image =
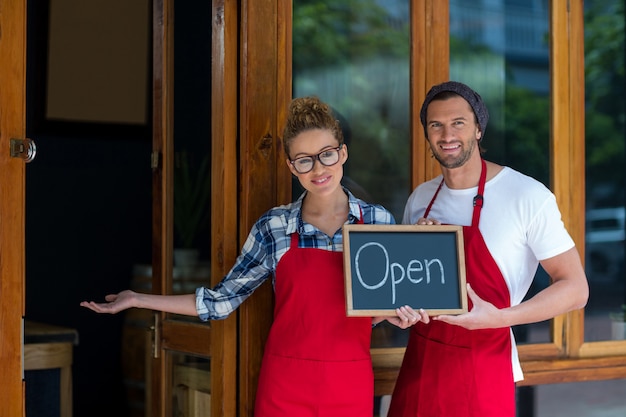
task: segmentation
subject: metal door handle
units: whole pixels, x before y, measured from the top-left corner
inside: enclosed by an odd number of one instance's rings
[[[31,162],[36,156],[36,147],[35,142],[28,138],[20,139],[10,138],[10,156],[14,158],[21,158],[27,163]]]

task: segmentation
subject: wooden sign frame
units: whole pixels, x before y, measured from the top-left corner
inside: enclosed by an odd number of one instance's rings
[[[467,303],[464,246],[462,226],[444,225],[427,226],[423,225],[376,225],[350,224],[343,226],[343,245],[346,310],[348,316],[369,316],[373,317],[396,316],[395,309],[404,305],[408,305],[415,309],[423,308],[432,316],[443,314],[460,314],[468,311]],[[431,265],[434,272],[434,280],[431,274]],[[399,280],[395,274],[402,275]],[[382,300],[391,298],[390,302]],[[395,244],[394,248],[387,247]],[[375,297],[370,296],[375,292]]]

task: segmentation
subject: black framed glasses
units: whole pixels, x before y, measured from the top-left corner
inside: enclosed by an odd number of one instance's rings
[[[298,173],[303,174],[310,172],[314,168],[315,160],[319,161],[322,165],[327,166],[331,166],[336,164],[339,160],[339,152],[343,145],[341,145],[338,147],[325,150],[316,155],[306,156],[300,157],[290,161],[291,164]]]

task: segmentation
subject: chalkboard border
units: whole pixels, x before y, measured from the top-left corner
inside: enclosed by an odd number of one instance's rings
[[[382,225],[360,224],[345,224],[343,228],[343,241],[344,275],[346,306],[347,317],[387,317],[396,316],[395,308],[385,309],[353,309],[352,275],[350,251],[350,235],[361,232],[426,233],[455,233],[455,238],[458,263],[457,268],[460,300],[456,306],[444,306],[434,309],[425,309],[430,316],[445,314],[457,315],[468,312],[466,284],[465,257],[462,226],[450,225]],[[421,306],[410,306],[417,309]]]

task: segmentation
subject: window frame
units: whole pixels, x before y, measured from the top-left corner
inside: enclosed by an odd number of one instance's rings
[[[585,223],[579,219],[585,219],[585,170],[579,168],[585,166],[585,97],[583,0],[575,0],[570,2],[550,1],[550,89],[551,103],[550,168],[551,188],[555,195],[565,224],[576,244],[582,260],[585,248]],[[626,378],[626,341],[584,342],[584,310],[578,310],[551,319],[551,343],[521,344],[518,349],[525,378],[517,386]],[[447,80],[449,76],[449,3],[436,0],[428,0],[421,2],[411,2],[411,101],[412,139],[411,183],[412,188],[440,173],[439,168],[428,152],[423,132],[419,127],[419,105],[423,100],[429,86]],[[375,375],[375,395],[386,395],[392,393],[402,360],[405,348],[376,348],[371,350]]]

